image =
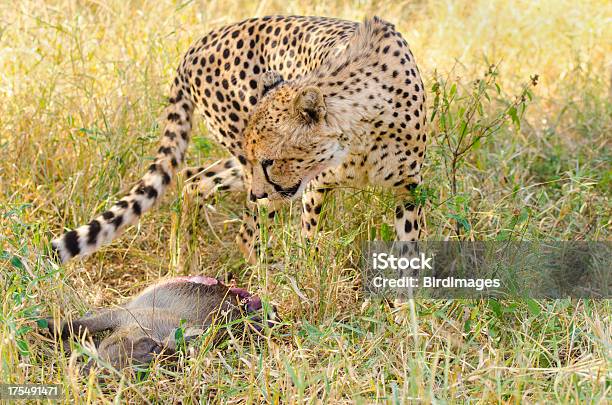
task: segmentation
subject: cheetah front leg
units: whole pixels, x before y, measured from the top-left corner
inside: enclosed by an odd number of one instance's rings
[[[311,181],[305,191],[302,197],[301,232],[302,236],[308,240],[312,240],[316,234],[317,230],[319,229],[320,217],[323,202],[328,192],[339,184],[337,177],[333,170],[329,170],[324,172]]]
[[[326,195],[329,190],[328,188],[319,187],[319,184],[310,184],[302,199],[301,230],[302,236],[308,240],[312,240],[318,230],[322,205]]]
[[[399,202],[395,210],[395,228],[398,241],[416,242],[421,238],[424,225],[423,207],[415,199],[414,192],[420,181],[420,176],[416,176],[412,179],[414,181],[402,187],[402,191],[398,192]],[[412,295],[412,291],[406,291],[402,289],[395,298],[393,305],[396,313],[395,322],[400,324],[406,321],[408,313],[407,301]],[[419,255],[419,247],[417,243],[399,244],[399,251],[394,253],[400,256],[407,257],[414,257]],[[410,270],[398,270],[397,278],[409,277],[413,277],[417,275]]]
[[[395,227],[398,241],[409,241],[414,242],[420,239],[424,224],[423,208],[415,201],[413,191],[420,184],[415,182],[410,184],[406,187],[408,192],[398,193],[402,201],[396,206],[395,213]]]
[[[248,202],[245,211],[240,229],[236,238],[236,242],[246,261],[251,264],[255,264],[260,253],[261,249],[261,221],[259,220],[258,207],[253,202]],[[268,205],[268,220],[274,219],[281,204]]]
[[[250,264],[256,264],[259,253],[258,235],[260,226],[258,218],[257,207],[253,204],[249,204],[248,203],[242,218],[242,223],[236,238],[236,242],[246,261]]]

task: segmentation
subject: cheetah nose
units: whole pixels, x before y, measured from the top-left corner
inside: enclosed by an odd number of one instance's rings
[[[251,190],[250,196],[250,200],[253,202],[257,201],[255,200],[263,199],[268,197],[268,193],[265,192],[261,194],[254,194]]]

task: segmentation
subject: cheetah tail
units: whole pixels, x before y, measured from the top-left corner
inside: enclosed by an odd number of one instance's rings
[[[76,256],[89,254],[95,251],[103,245],[107,244],[120,235],[122,231],[131,225],[137,223],[140,216],[151,208],[161,196],[170,183],[173,176],[179,165],[183,162],[190,135],[194,105],[189,95],[189,90],[186,84],[182,84],[177,78],[174,82],[171,92],[170,103],[165,112],[164,118],[166,121],[164,133],[155,159],[139,182],[122,198],[109,209],[88,223],[64,234],[60,237],[52,241],[51,246],[56,259],[65,262]]]

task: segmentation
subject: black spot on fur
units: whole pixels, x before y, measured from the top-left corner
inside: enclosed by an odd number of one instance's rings
[[[140,216],[142,213],[142,209],[140,204],[138,201],[134,201],[132,204],[132,209],[134,213],[136,216]]]
[[[165,185],[169,184],[171,180],[171,178],[169,174],[164,171],[162,171],[162,183]]]
[[[149,199],[155,199],[158,195],[158,191],[152,186],[145,186],[143,190],[147,195]]]
[[[168,155],[172,153],[172,147],[163,147],[163,146],[158,149],[158,153],[161,153],[165,155]]]
[[[89,229],[87,243],[91,245],[95,244],[97,241],[97,237],[101,229],[101,226],[98,220],[92,220],[89,224]]]
[[[406,233],[410,233],[412,230],[412,225],[411,221],[407,219],[405,222],[405,227],[404,229]]]
[[[123,222],[123,216],[117,216],[112,222],[113,226],[114,224],[115,230],[116,230],[120,227]]]
[[[74,230],[67,232],[64,236],[64,244],[72,256],[77,256],[80,252],[78,233]]]
[[[408,202],[404,204],[404,208],[409,211],[411,212],[414,211],[415,208],[415,204],[411,202]]]

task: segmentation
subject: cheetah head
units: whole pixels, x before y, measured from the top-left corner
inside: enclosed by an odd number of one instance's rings
[[[296,198],[300,196],[309,182],[325,170],[339,164],[345,155],[344,147],[340,143],[338,131],[328,124],[325,98],[319,88],[283,81],[281,75],[275,72],[266,72],[259,78],[259,101],[254,110],[245,131],[245,150],[250,170],[251,200],[261,202],[266,199],[270,201]]]

